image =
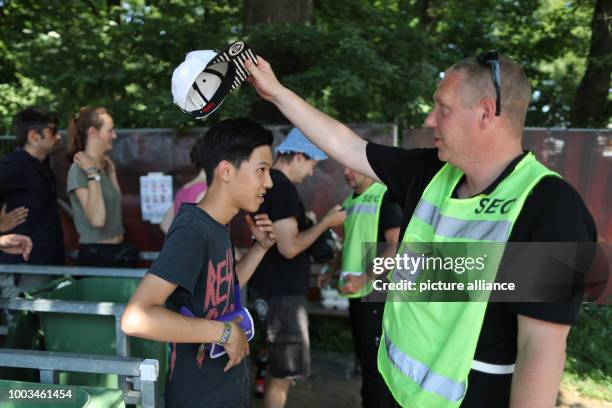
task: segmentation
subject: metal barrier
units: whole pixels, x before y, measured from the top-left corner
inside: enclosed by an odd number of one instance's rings
[[[144,268],[121,268],[99,267],[63,266],[52,266],[21,264],[0,264],[0,273],[32,274],[37,275],[49,275],[66,276],[64,275],[81,276],[110,277],[133,278],[143,278],[148,269]]]
[[[37,299],[33,300],[20,298],[10,298],[0,297],[0,309],[29,311],[47,313],[61,313],[78,314],[102,316],[113,316],[115,320],[115,330],[117,354],[118,357],[128,357],[129,351],[127,337],[121,329],[121,317],[126,305],[116,303],[106,302],[68,301],[63,300]],[[129,382],[127,378],[120,375],[119,380],[120,389],[127,395],[129,388]]]
[[[158,407],[157,396],[157,381],[159,373],[159,361],[152,359],[144,359],[98,355],[92,355],[72,353],[65,353],[12,349],[0,349],[0,366],[8,367],[38,369],[40,373],[41,383],[50,384],[55,384],[57,371],[67,371],[106,374],[116,374],[128,378],[133,387],[132,389],[124,390],[124,400],[126,404],[139,404],[144,408]]]
[[[143,261],[147,261],[151,262],[157,259],[159,252],[157,251],[140,251],[139,254],[139,260]],[[78,257],[78,250],[66,250],[65,253],[66,258],[73,259],[71,260],[76,260]]]
[[[127,337],[120,327],[120,319],[126,305],[108,302],[69,301],[61,300],[39,299],[32,300],[19,298],[0,298],[0,309],[19,310],[39,312],[48,312],[109,316],[113,316],[115,320],[115,331],[118,357],[127,357],[129,352],[128,348]],[[78,276],[112,277],[129,278],[142,278],[148,269],[87,267],[59,266],[48,266],[21,264],[0,264],[0,273],[8,273],[63,276],[67,275]],[[119,376],[119,385],[125,396],[130,387],[127,378]],[[0,327],[0,332],[7,332],[6,327]]]

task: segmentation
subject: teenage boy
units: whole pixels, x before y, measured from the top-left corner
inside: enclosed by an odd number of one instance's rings
[[[246,119],[228,119],[213,125],[206,134],[198,150],[209,183],[208,192],[198,204],[183,204],[169,230],[162,250],[127,305],[120,325],[126,334],[171,343],[171,358],[165,395],[167,407],[248,407],[248,372],[245,356],[249,354],[249,347],[244,333],[239,327],[236,320],[225,324],[214,319],[234,311],[239,295],[236,283],[243,287],[267,251],[276,241],[273,225],[266,214],[245,217],[256,242],[238,264],[234,266],[234,255],[228,225],[230,221],[240,210],[255,214],[263,202],[265,193],[272,185],[269,170],[272,165],[272,133],[256,123]],[[200,347],[202,343],[222,343],[228,354],[213,359]],[[178,314],[182,307],[187,308],[195,317]]]

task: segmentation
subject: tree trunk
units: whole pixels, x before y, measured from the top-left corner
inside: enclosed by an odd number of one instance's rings
[[[612,105],[608,99],[608,95],[610,87],[610,79],[612,72],[612,36],[608,25],[612,15],[612,3],[608,0],[597,0],[595,7],[591,26],[592,30],[591,44],[587,62],[587,66],[584,76],[576,94],[572,108],[570,119],[571,127],[607,127],[612,115]]]
[[[247,32],[252,27],[258,24],[278,23],[303,24],[310,22],[313,14],[313,0],[244,0],[245,25]],[[299,62],[292,49],[288,49],[281,44],[267,43],[265,44],[252,44],[254,51],[271,63],[277,77],[281,80],[285,76],[304,71],[309,68]],[[275,124],[288,123],[287,119],[270,103],[259,99],[252,106],[250,116],[263,123]]]
[[[281,22],[302,24],[311,20],[313,11],[313,0],[245,0],[244,3],[246,22],[246,27],[260,23]]]
[[[119,0],[107,0],[107,13],[109,13],[110,14],[114,6],[115,7],[121,7],[121,1]],[[114,21],[118,24],[121,24],[121,14],[119,13],[115,13],[114,17],[113,15],[112,17]]]

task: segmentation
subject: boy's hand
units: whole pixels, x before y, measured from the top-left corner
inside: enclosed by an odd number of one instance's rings
[[[282,91],[283,87],[277,79],[269,63],[260,56],[257,56],[257,66],[252,61],[248,60],[245,62],[245,66],[251,75],[247,79],[255,88],[259,95],[266,100],[273,102],[277,95]]]
[[[274,227],[272,222],[266,214],[261,213],[254,216],[254,220],[250,215],[245,215],[245,220],[252,234],[260,245],[265,249],[268,249],[276,243],[276,236]]]
[[[33,245],[31,240],[28,236],[17,234],[11,234],[7,235],[0,236],[0,250],[8,254],[21,255],[25,261],[27,261],[32,250]]]
[[[245,356],[249,355],[249,345],[245,334],[238,324],[242,319],[241,315],[231,321],[232,331],[229,340],[224,346],[229,359],[223,371],[226,372],[234,366],[238,365]]]

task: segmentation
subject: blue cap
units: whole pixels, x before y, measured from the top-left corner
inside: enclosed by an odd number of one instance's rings
[[[293,128],[289,133],[283,142],[278,145],[275,149],[275,153],[302,153],[315,160],[319,161],[327,159],[327,155],[308,140],[299,129]]]

